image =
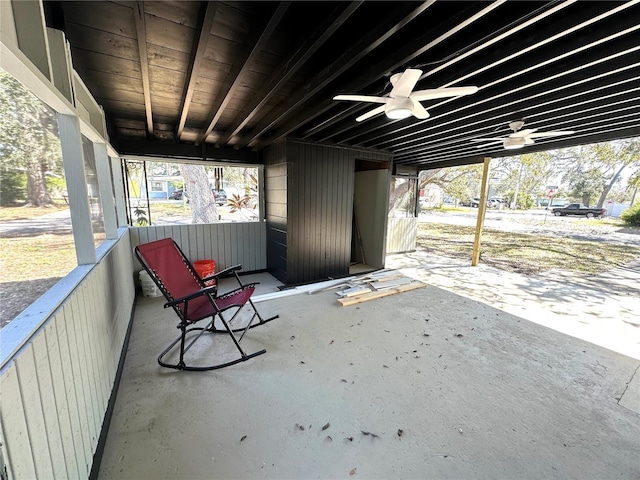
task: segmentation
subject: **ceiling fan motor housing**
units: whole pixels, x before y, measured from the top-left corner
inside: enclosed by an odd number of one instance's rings
[[[391,99],[388,103],[385,104],[385,112],[388,118],[395,119],[399,119],[406,118],[412,115],[414,105],[413,100],[407,97],[399,97]]]
[[[515,149],[524,147],[526,144],[526,138],[524,137],[508,137],[503,140],[503,145],[505,149]]]

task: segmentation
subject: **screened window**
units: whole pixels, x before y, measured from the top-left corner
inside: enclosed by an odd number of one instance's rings
[[[77,266],[64,171],[59,138],[56,112],[37,98],[9,74],[0,69],[0,175],[2,183],[0,190],[0,290],[0,328],[7,324],[63,277]]]
[[[393,176],[390,185],[389,208],[389,217],[415,217],[417,214],[417,207],[418,179],[415,177],[407,177]]]
[[[130,224],[136,226],[198,223],[241,222],[257,221],[259,217],[259,208],[258,167],[240,167],[214,166],[190,163],[184,164],[176,163],[124,160],[124,167],[128,206],[130,214]]]
[[[93,143],[83,135],[82,137],[83,155],[84,159],[85,175],[87,186],[87,192],[89,203],[94,244],[96,246],[100,245],[106,239],[103,213],[97,174]]]

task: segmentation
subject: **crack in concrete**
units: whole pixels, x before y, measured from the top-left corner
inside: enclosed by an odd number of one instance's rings
[[[624,390],[618,399],[617,403],[620,404],[620,402],[623,398],[635,376],[638,372],[639,369],[640,371],[640,364],[639,362],[636,368],[630,378],[628,382],[626,382],[626,385]]]

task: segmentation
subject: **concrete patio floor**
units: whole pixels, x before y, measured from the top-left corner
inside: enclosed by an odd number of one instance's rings
[[[266,354],[226,369],[201,373],[172,371],[158,367],[156,356],[177,333],[175,314],[162,308],[163,299],[139,298],[123,374],[100,469],[100,478],[135,479],[258,478],[638,478],[640,474],[640,385],[639,360],[559,332],[486,304],[430,284],[420,289],[348,307],[338,305],[334,291],[286,296],[257,303],[264,316],[279,312],[281,318],[249,332],[243,344],[249,352],[266,347]],[[423,266],[408,273],[434,280],[448,269]],[[268,281],[257,294],[277,290]],[[528,297],[518,305],[524,311],[533,299]],[[399,257],[387,263],[401,265],[406,260]],[[209,339],[200,339],[205,349]]]

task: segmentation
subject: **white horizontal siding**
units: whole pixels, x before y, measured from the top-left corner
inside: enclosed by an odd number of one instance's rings
[[[397,218],[391,217],[388,219],[387,236],[387,242],[386,253],[401,253],[414,251],[416,247],[417,221],[416,217],[402,218]]]
[[[217,271],[240,263],[247,272],[267,269],[266,248],[266,222],[247,222],[245,223],[226,223],[162,226],[139,227],[130,229],[132,247],[145,243],[169,237],[173,238],[191,262],[206,259],[211,259],[215,261]]]
[[[2,441],[10,478],[87,478],[90,472],[109,399],[111,394],[135,295],[129,234],[125,233],[37,332],[15,355],[0,373],[0,413]]]

